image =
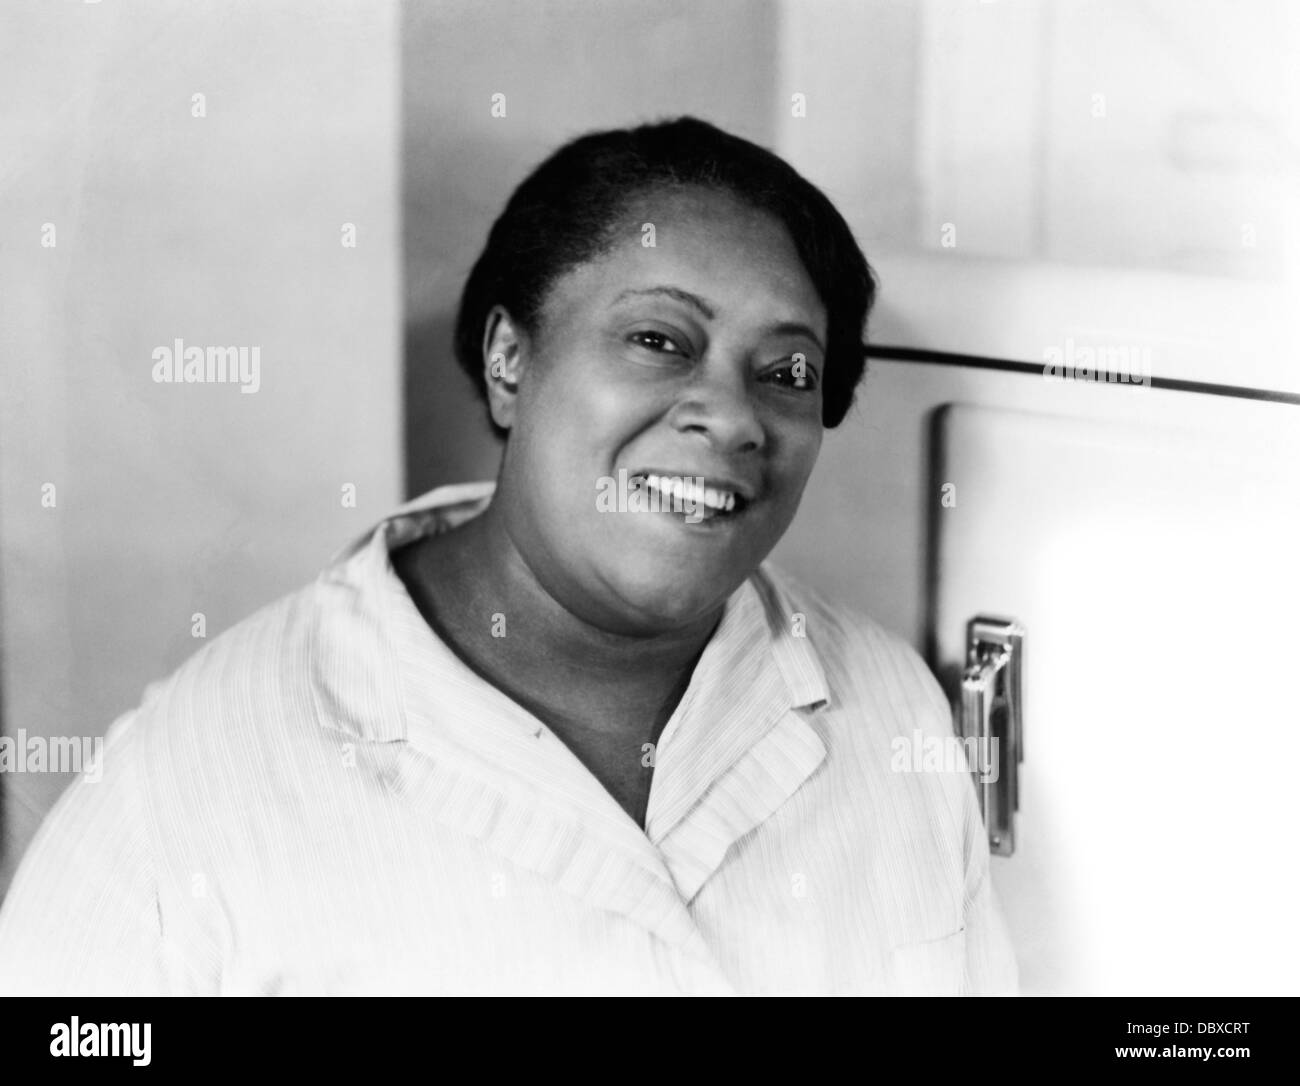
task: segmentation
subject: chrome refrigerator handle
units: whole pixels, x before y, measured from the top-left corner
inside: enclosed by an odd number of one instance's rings
[[[1025,629],[1015,621],[980,615],[968,622],[966,666],[962,681],[961,731],[988,836],[991,854],[1012,856],[1015,845],[1015,815],[1018,810],[1018,777],[1024,746],[1022,675]]]

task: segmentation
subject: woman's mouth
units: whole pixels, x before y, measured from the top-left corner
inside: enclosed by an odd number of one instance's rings
[[[671,513],[682,516],[689,523],[721,522],[735,518],[746,510],[751,501],[738,487],[698,476],[655,472],[640,472],[629,477],[629,486],[644,499],[646,511]]]

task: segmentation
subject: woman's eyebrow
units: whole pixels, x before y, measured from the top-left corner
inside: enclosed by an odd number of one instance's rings
[[[691,306],[697,310],[708,319],[713,319],[716,315],[714,307],[697,295],[679,288],[664,285],[646,288],[635,288],[624,290],[614,300],[613,304],[617,304],[628,297],[637,296],[655,295],[666,296]]]
[[[820,338],[810,326],[799,322],[778,322],[765,329],[765,335],[772,336],[801,336],[810,340],[824,355],[825,349]]]

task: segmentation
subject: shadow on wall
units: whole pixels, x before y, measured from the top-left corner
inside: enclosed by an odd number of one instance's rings
[[[501,446],[491,432],[484,404],[453,358],[452,329],[463,283],[506,199],[528,171],[564,142],[588,131],[691,113],[770,147],[775,139],[778,101],[787,100],[777,78],[778,12],[774,0],[659,0],[654,4],[624,0],[549,0],[544,4],[524,4],[514,0],[440,0],[436,5],[404,0],[401,7],[402,227],[405,321],[403,444],[406,495],[412,496],[438,485],[495,477]]]
[[[403,371],[403,400],[405,492],[412,497],[440,485],[458,482],[494,479],[501,446],[491,434],[487,419],[487,408],[454,358],[452,348],[455,314],[451,312],[409,319],[405,328]]]
[[[405,314],[402,387],[404,490],[409,498],[441,485],[495,478],[502,445],[491,432],[486,406],[455,358],[453,344],[457,308],[463,285],[496,213],[466,191],[476,173],[493,178],[511,178],[520,171],[517,162],[505,160],[500,149],[485,141],[466,139],[439,140],[436,150],[410,137],[416,115],[408,105],[403,158],[403,270],[405,286]],[[441,166],[445,161],[461,164],[456,173]]]

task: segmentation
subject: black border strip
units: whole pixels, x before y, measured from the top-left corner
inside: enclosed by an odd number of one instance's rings
[[[935,351],[928,349],[869,344],[867,350],[868,358],[907,362],[916,362],[1038,375],[1043,374],[1043,365],[982,356]],[[1300,394],[1273,390],[1158,377],[1152,376],[1149,387],[1170,390],[1288,404],[1300,407]]]

